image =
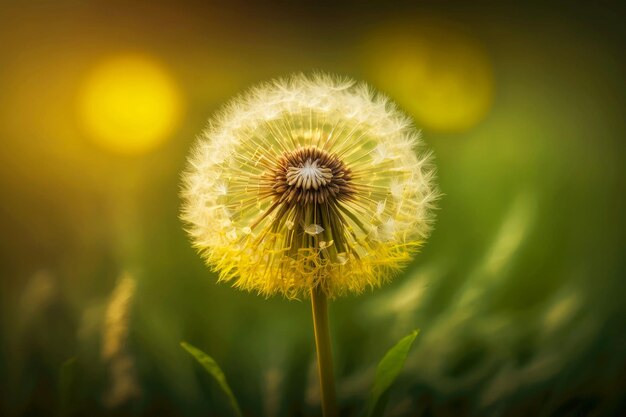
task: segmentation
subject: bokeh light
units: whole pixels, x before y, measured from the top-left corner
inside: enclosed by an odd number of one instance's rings
[[[420,126],[431,131],[446,132],[459,132],[468,130],[483,119],[492,105],[494,87],[492,67],[487,53],[478,41],[451,24],[434,20],[419,19],[401,23],[393,21],[371,33],[365,44],[363,57],[367,74],[374,84],[388,93],[416,118]]]
[[[93,142],[105,149],[122,154],[138,154],[152,150],[164,142],[177,126],[180,120],[182,111],[182,100],[181,95],[173,79],[157,61],[147,57],[136,55],[115,56],[99,64],[85,79],[79,98],[79,114],[81,123],[86,133]]]

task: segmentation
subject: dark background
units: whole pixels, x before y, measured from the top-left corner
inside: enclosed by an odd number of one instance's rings
[[[216,385],[178,345],[184,339],[208,352],[222,367],[247,416],[319,416],[319,402],[309,304],[274,298],[268,300],[218,284],[191,247],[179,222],[179,175],[191,143],[220,104],[256,82],[298,71],[322,70],[365,80],[392,97],[415,121],[436,157],[442,197],[435,233],[407,272],[379,291],[333,301],[331,315],[340,402],[345,415],[356,415],[363,408],[377,362],[393,343],[416,327],[423,329],[390,396],[387,416],[617,416],[626,413],[625,261],[624,254],[625,17],[616,5],[604,2],[522,3],[433,2],[261,3],[254,5],[169,2],[3,1],[0,5],[0,269],[0,414],[5,415],[229,415],[228,403]],[[72,357],[76,362],[64,368],[73,383],[61,384],[61,365]],[[132,113],[137,102],[150,111]]]

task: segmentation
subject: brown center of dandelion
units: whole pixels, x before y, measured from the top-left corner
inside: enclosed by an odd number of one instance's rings
[[[290,204],[296,203],[303,204],[316,203],[320,204],[333,201],[341,201],[349,198],[355,193],[351,183],[351,172],[337,156],[314,146],[309,146],[286,152],[279,157],[274,168],[264,177],[271,186],[271,193],[278,201]]]

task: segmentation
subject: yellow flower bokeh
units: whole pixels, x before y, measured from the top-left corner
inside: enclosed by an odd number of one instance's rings
[[[491,108],[494,88],[492,67],[488,56],[480,43],[454,26],[424,19],[410,22],[393,22],[374,31],[366,40],[363,55],[364,66],[368,77],[376,86],[390,95],[417,120],[418,124],[428,130],[442,132],[460,132],[468,130],[482,120]]]
[[[119,154],[140,154],[152,150],[165,142],[181,120],[182,102],[181,95],[174,81],[159,63],[147,57],[136,55],[121,55],[100,63],[86,78],[79,94],[78,109],[80,121],[86,133],[93,142],[103,148]]]

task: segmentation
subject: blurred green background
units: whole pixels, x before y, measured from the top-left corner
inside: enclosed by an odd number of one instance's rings
[[[216,385],[178,345],[184,339],[211,354],[221,366],[248,416],[319,416],[319,401],[309,303],[263,298],[219,285],[188,243],[179,218],[179,175],[191,144],[210,116],[225,100],[259,81],[297,71],[323,70],[367,81],[393,98],[416,122],[436,156],[442,197],[435,233],[406,273],[381,290],[335,301],[330,308],[342,415],[356,415],[364,404],[378,360],[391,345],[414,328],[423,329],[390,396],[387,416],[626,416],[626,324],[624,241],[625,30],[623,13],[609,3],[518,4],[462,2],[301,3],[221,4],[171,2],[5,1],[0,4],[0,210],[1,246],[0,415],[229,415],[228,404]],[[69,369],[69,384],[60,384],[60,366],[71,357],[77,360]]]

